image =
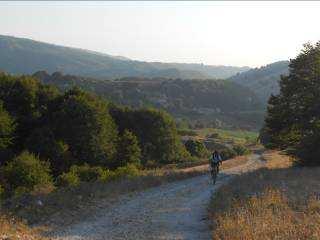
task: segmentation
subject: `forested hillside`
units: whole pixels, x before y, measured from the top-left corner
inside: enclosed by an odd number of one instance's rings
[[[265,103],[266,103],[271,94],[279,94],[280,85],[279,87],[280,76],[288,74],[288,67],[289,61],[280,61],[258,68],[252,69],[248,71],[241,73],[231,77],[230,80],[237,83],[250,88],[251,90],[255,92],[258,97]]]
[[[178,64],[135,61],[124,57],[114,56],[86,50],[60,46],[49,44],[28,39],[18,38],[0,35],[0,69],[13,74],[31,74],[40,70],[44,70],[50,73],[59,71],[70,74],[105,79],[112,79],[126,77],[156,77],[194,79],[219,78],[226,78],[243,71],[248,70],[248,67],[216,66],[211,66],[199,64]]]
[[[61,93],[55,86],[41,84],[38,80],[28,76],[16,77],[0,73],[0,198],[3,193],[7,196],[33,191],[37,186],[70,185],[75,185],[80,181],[103,180],[107,181],[116,174],[133,174],[139,168],[149,164],[160,165],[185,161],[190,157],[178,135],[174,119],[168,114],[162,111],[148,108],[134,109],[118,107],[78,88],[73,88]]]
[[[195,80],[167,79],[156,78],[152,79],[140,78],[125,78],[114,81],[102,81],[69,75],[64,75],[58,72],[51,75],[45,72],[38,72],[33,75],[45,84],[53,84],[64,90],[77,86],[95,93],[119,104],[137,107],[141,107],[150,106],[166,110],[172,114],[177,118],[185,118],[192,122],[196,122],[205,126],[222,127],[231,126],[252,129],[259,128],[263,118],[262,105],[260,101],[252,91],[245,87],[234,83],[222,80],[207,80],[199,81]]]

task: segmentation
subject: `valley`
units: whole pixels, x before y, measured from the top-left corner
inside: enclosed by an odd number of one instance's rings
[[[62,31],[70,22],[65,20],[57,29],[48,25],[40,39],[55,39],[46,34],[58,33],[66,46],[34,40],[31,33],[28,38],[0,35],[0,240],[133,240],[144,239],[167,240],[320,239],[319,167],[320,115],[320,42],[304,44],[299,54],[289,61],[288,49],[293,46],[293,37],[278,46],[274,37],[264,25],[254,28],[256,33],[252,34],[253,18],[235,28],[237,21],[225,14],[232,22],[220,29],[228,20],[211,21],[213,16],[190,18],[194,13],[180,16],[185,21],[173,23],[169,11],[159,19],[158,25],[140,26],[156,21],[156,10],[144,22],[136,20],[152,12],[145,12],[132,18],[122,15],[105,22],[115,11],[105,12],[95,24],[81,15],[66,32]],[[88,33],[82,30],[76,35],[76,27],[84,18]],[[272,37],[263,47],[258,37],[260,28],[263,39],[267,39],[265,32]],[[42,23],[52,13],[48,12],[31,25]],[[71,41],[84,49],[67,46]],[[126,54],[108,54],[103,51],[107,50]],[[33,21],[36,10],[25,21]],[[100,9],[90,5],[98,16]],[[142,61],[126,56],[141,56]],[[232,65],[208,64],[203,63],[228,63]],[[94,35],[90,31],[98,26],[98,30]],[[102,52],[87,50],[85,46],[89,49],[102,49]],[[280,33],[290,28],[281,26]],[[58,16],[64,12],[52,11]],[[246,18],[240,15],[239,23]],[[184,30],[189,34],[179,36]],[[137,37],[150,33],[146,38]],[[268,14],[267,23],[272,22]]]
[[[108,100],[124,106],[138,107],[153,107],[167,111],[175,117],[178,122],[188,121],[193,126],[216,127],[220,128],[258,130],[262,127],[267,101],[270,95],[278,93],[279,89],[278,83],[280,75],[288,73],[288,62],[284,61],[271,64],[261,68],[251,69],[247,67],[213,66],[198,64],[147,62],[135,61],[125,57],[113,56],[81,49],[59,46],[31,40],[6,36],[0,36],[0,69],[6,72],[16,74],[27,74],[32,75],[46,84],[54,84],[64,91],[76,86],[99,95]]]

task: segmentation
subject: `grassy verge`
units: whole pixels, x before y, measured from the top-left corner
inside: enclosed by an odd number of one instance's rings
[[[26,225],[11,218],[4,217],[4,212],[8,215],[8,211],[18,219],[23,219],[26,223],[37,225],[46,226],[48,230],[74,223],[84,218],[90,217],[93,212],[110,204],[116,203],[121,195],[143,190],[163,184],[204,174],[208,172],[208,165],[203,165],[194,167],[179,169],[161,169],[142,171],[140,176],[123,178],[110,182],[101,182],[81,183],[79,186],[71,188],[60,188],[48,193],[43,191],[37,192],[17,198],[8,200],[2,205],[2,215],[0,209],[0,227],[3,231],[0,230],[0,240],[1,234],[10,233],[10,239],[17,239],[13,236],[18,236],[22,235],[31,237],[26,239],[40,239],[35,230],[31,230]],[[243,164],[247,162],[247,157],[241,156],[224,162],[223,169],[231,168]],[[207,164],[207,161],[202,162]]]
[[[180,170],[167,170],[161,169],[145,171],[141,171],[140,176],[130,177],[126,177],[109,182],[82,182],[78,187],[63,188],[59,188],[49,193],[33,193],[17,198],[8,200],[2,205],[4,209],[10,209],[11,214],[25,220],[30,224],[44,224],[50,227],[55,227],[64,226],[75,222],[89,216],[94,211],[99,208],[117,201],[118,197],[124,194],[139,191],[166,183],[184,179],[200,175],[207,172],[207,168],[191,168],[186,171],[186,169]]]
[[[0,215],[0,239],[3,240],[43,240],[46,238],[41,237],[38,231],[34,229],[31,229],[20,221],[15,220],[13,217],[8,217],[4,215]]]
[[[222,170],[223,170],[235,167],[241,165],[242,165],[248,162],[249,158],[248,159],[248,155],[243,155],[245,156],[238,156],[229,160],[227,160],[223,161],[223,163],[220,168]]]
[[[262,156],[266,161],[265,167],[250,173],[235,177],[229,184],[221,187],[212,199],[210,211],[212,223],[212,238],[229,240],[248,239],[320,239],[320,168],[301,168],[293,167],[289,158],[277,152],[267,152]]]

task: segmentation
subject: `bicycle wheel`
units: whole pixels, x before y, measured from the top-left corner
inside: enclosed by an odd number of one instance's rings
[[[211,181],[213,179],[214,171],[214,169],[212,167],[210,170],[210,175]]]
[[[217,169],[216,168],[217,167],[213,168],[212,173],[212,179],[214,185],[216,183],[217,173]]]

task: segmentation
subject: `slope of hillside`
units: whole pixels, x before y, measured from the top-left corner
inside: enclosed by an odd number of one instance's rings
[[[140,61],[134,61],[121,56],[114,56],[86,50],[60,46],[49,44],[28,39],[18,38],[0,35],[0,69],[13,74],[30,74],[40,70],[44,70],[51,73],[56,71],[60,71],[65,73],[103,79],[112,79],[124,77],[156,77],[194,79],[219,78],[226,78],[249,68],[245,68],[226,66],[209,66],[198,64],[181,64],[159,63],[152,63]]]
[[[151,106],[158,108],[164,109],[179,118],[185,118],[196,121],[203,121],[206,123],[215,124],[219,122],[223,124],[239,126],[246,128],[258,128],[263,120],[262,105],[260,101],[252,91],[246,87],[239,85],[235,83],[222,80],[205,80],[201,81],[193,80],[178,80],[156,78],[152,79],[140,78],[125,78],[114,81],[104,81],[68,75],[63,75],[57,72],[50,75],[45,72],[38,72],[33,75],[45,83],[57,85],[60,89],[66,89],[77,86],[95,93],[121,105],[129,105],[134,107]]]
[[[280,61],[258,68],[252,69],[248,71],[241,73],[231,77],[230,80],[237,83],[248,87],[255,92],[258,97],[265,103],[266,103],[271,94],[277,94],[279,91],[279,85],[278,81],[280,80],[280,75],[284,75],[288,74],[288,67],[289,61]]]
[[[230,77],[238,73],[244,72],[250,70],[250,68],[245,66],[246,67],[225,66],[214,66],[201,64],[187,63],[167,63],[155,62],[151,62],[152,65],[158,68],[161,68],[166,69],[171,67],[184,71],[189,72],[187,71],[199,72],[208,76],[212,78],[216,78],[221,79]]]

